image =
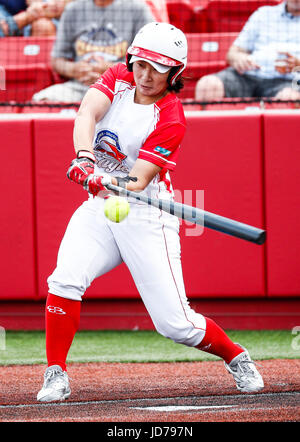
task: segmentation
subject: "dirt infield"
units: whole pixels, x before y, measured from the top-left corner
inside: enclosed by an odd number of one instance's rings
[[[7,422],[300,422],[300,360],[268,360],[260,362],[259,369],[265,381],[265,389],[260,393],[249,395],[242,394],[237,391],[233,379],[226,371],[222,361],[183,363],[104,363],[72,364],[68,366],[72,392],[70,399],[62,403],[41,404],[36,401],[36,394],[41,386],[45,365],[27,366],[14,366],[0,367],[1,390],[0,403],[0,422]]]

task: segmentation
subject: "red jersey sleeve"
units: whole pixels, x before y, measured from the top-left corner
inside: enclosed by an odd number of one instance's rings
[[[150,135],[140,150],[139,158],[146,160],[163,168],[163,169],[174,170],[179,152],[179,147],[185,133],[185,128],[182,124],[176,123],[157,127]]]
[[[160,110],[160,116],[155,128],[147,138],[140,150],[138,158],[146,160],[155,164],[164,169],[170,170],[174,170],[179,152],[179,148],[186,130],[186,122],[182,106],[177,97],[174,98],[171,94],[167,98],[162,100],[163,107]]]
[[[118,63],[105,71],[101,76],[97,82],[90,86],[91,88],[95,88],[101,91],[106,94],[112,103],[115,93],[115,86],[117,80],[124,81],[131,83],[133,82],[133,74],[127,70],[127,67],[122,63]]]

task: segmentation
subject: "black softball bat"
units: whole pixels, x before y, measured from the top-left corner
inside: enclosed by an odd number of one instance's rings
[[[250,225],[200,209],[173,201],[149,197],[112,184],[106,184],[106,188],[115,192],[120,195],[133,198],[160,209],[170,214],[178,217],[184,220],[192,222],[217,231],[226,234],[260,245],[264,244],[266,237],[266,231]]]

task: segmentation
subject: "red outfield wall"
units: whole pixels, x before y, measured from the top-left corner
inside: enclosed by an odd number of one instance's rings
[[[300,213],[299,135],[300,111],[239,112],[187,112],[187,130],[173,183],[177,196],[189,204],[196,204],[197,191],[204,190],[204,206],[207,210],[267,229],[267,245],[259,246],[206,229],[202,235],[198,237],[196,227],[183,222],[181,230],[183,269],[188,296],[192,299],[203,298],[248,298],[292,297],[295,301],[300,294],[299,258],[300,252],[300,236],[298,221]],[[86,195],[84,190],[67,180],[66,170],[73,157],[72,137],[73,119],[54,116],[29,116],[5,117],[0,120],[2,154],[1,187],[2,199],[1,222],[1,275],[0,300],[43,300],[47,292],[46,278],[55,267],[58,248],[70,216]],[[86,294],[86,299],[139,299],[138,293],[125,265],[121,266],[96,281]]]

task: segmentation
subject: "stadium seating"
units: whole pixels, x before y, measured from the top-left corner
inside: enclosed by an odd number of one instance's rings
[[[166,0],[170,22],[184,31],[189,33],[208,32],[239,32],[242,28],[249,16],[258,8],[265,5],[275,5],[281,2],[281,0]]]
[[[19,63],[17,64],[38,63],[43,63],[48,64],[50,60],[50,55],[55,37],[11,37],[0,39],[0,61],[1,65],[9,65]]]
[[[54,40],[53,37],[36,38],[32,37],[12,37],[8,38],[0,39],[0,65],[5,68],[6,84],[6,90],[0,90],[0,102],[15,101],[20,103],[30,101],[33,93],[59,81],[52,71],[50,64],[50,54]],[[217,71],[225,67],[225,57],[228,49],[236,34],[204,33],[191,33],[187,35],[189,47],[189,60],[186,72],[187,80],[185,90],[181,93],[181,98],[193,98],[196,81],[203,75]],[[44,112],[46,110],[41,108],[37,108],[33,110],[39,112]],[[30,112],[33,108],[28,107],[22,112]],[[52,108],[52,112],[58,111]]]
[[[179,28],[184,32],[190,33],[193,32],[208,32],[207,23],[205,14],[205,10],[208,2],[208,0],[166,0],[167,4],[168,13],[170,22]]]
[[[270,5],[275,5],[280,2],[277,0],[209,0],[206,6],[205,11],[207,22],[207,28],[208,32],[239,32],[251,14],[261,6]]]
[[[279,0],[166,0],[170,22],[175,24],[185,31],[188,40],[189,52],[187,68],[184,74],[185,80],[185,87],[179,96],[182,100],[193,100],[196,83],[202,76],[220,71],[226,67],[226,54],[230,46],[238,34],[238,32],[250,14],[260,6],[268,4],[277,4]],[[70,111],[68,107],[53,107],[50,102],[49,107],[33,106],[33,103],[29,103],[34,93],[50,85],[64,80],[52,71],[50,60],[50,55],[55,37],[11,37],[0,39],[0,114],[12,112],[19,113],[42,112],[57,113]],[[280,103],[264,103],[264,108],[294,108],[298,106],[293,103]],[[220,104],[212,104],[210,109],[237,109],[237,103],[225,103]],[[149,0],[148,4],[157,7],[161,0]],[[18,103],[19,107],[10,106],[12,101]],[[241,103],[240,109],[245,109],[245,104]],[[19,106],[25,102],[29,104],[24,107]],[[77,110],[76,104],[73,109]]]
[[[6,89],[0,91],[0,101],[3,102],[11,101],[24,102],[30,100],[33,94],[34,93],[52,84],[52,79],[51,70],[42,64],[29,64],[25,65],[19,64],[21,65],[12,65],[6,67]]]
[[[217,72],[226,67],[226,55],[230,46],[236,37],[238,33],[191,33],[187,35],[189,50],[189,55],[187,67],[184,76],[186,79],[184,90],[180,94],[180,98],[193,98],[196,82],[203,76]]]
[[[197,71],[197,75],[209,72],[213,69],[223,68],[226,61],[226,55],[229,48],[239,33],[193,33],[191,34],[187,34],[188,45],[189,49],[188,62],[188,68],[199,66],[199,74]],[[201,70],[201,67],[207,65],[207,69]]]
[[[54,37],[10,37],[0,39],[0,65],[2,68],[2,73],[5,77],[5,88],[1,88],[0,93],[0,102],[12,101],[23,102],[31,99],[32,94],[52,84],[53,82],[53,75],[50,63],[50,53],[53,45]]]

